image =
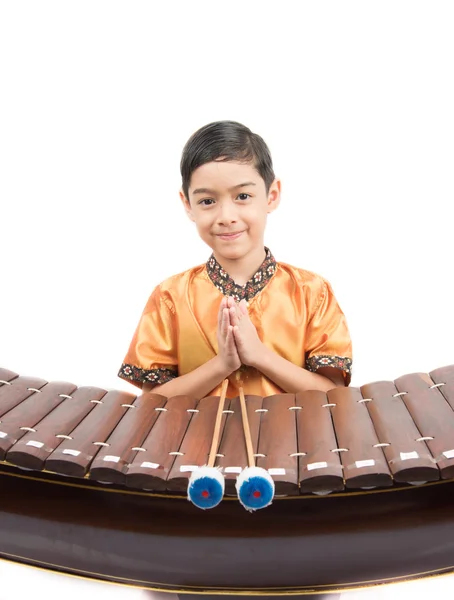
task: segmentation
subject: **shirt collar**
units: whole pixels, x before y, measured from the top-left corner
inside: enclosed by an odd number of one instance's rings
[[[238,302],[243,299],[248,301],[258,294],[269,282],[276,271],[277,264],[270,250],[265,247],[266,255],[264,260],[260,267],[247,283],[243,286],[238,285],[221,266],[212,254],[206,264],[206,268],[209,276],[214,285],[226,296],[231,296]]]

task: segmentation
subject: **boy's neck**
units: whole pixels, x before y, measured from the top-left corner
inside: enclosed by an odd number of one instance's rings
[[[263,245],[253,250],[243,257],[239,259],[229,259],[215,254],[215,258],[221,266],[229,275],[233,279],[237,285],[244,286],[253,276],[261,266],[266,257],[266,252]]]

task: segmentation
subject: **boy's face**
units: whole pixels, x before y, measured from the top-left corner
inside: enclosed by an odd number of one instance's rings
[[[280,182],[275,179],[267,195],[264,181],[252,165],[233,162],[210,162],[200,167],[193,172],[190,183],[188,200],[181,191],[180,196],[189,217],[196,224],[200,237],[213,251],[216,256],[231,260],[240,259],[254,250],[263,249],[264,243],[264,233],[268,214],[277,208],[280,198]]]

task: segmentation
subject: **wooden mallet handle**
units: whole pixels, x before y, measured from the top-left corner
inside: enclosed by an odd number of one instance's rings
[[[245,439],[247,453],[248,463],[248,467],[255,467],[255,460],[253,451],[252,442],[249,424],[248,418],[245,398],[243,389],[242,382],[240,382],[239,392],[241,409],[242,417],[243,428]]]
[[[215,424],[212,441],[209,457],[208,463],[208,467],[214,467],[215,462],[219,444],[220,432],[222,418],[224,407],[227,391],[229,380],[225,379],[222,386],[218,409]]]

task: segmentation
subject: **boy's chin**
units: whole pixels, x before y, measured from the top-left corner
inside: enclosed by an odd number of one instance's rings
[[[215,256],[229,260],[235,260],[242,259],[252,251],[252,248],[243,246],[244,247],[228,248],[216,246],[213,250]]]

